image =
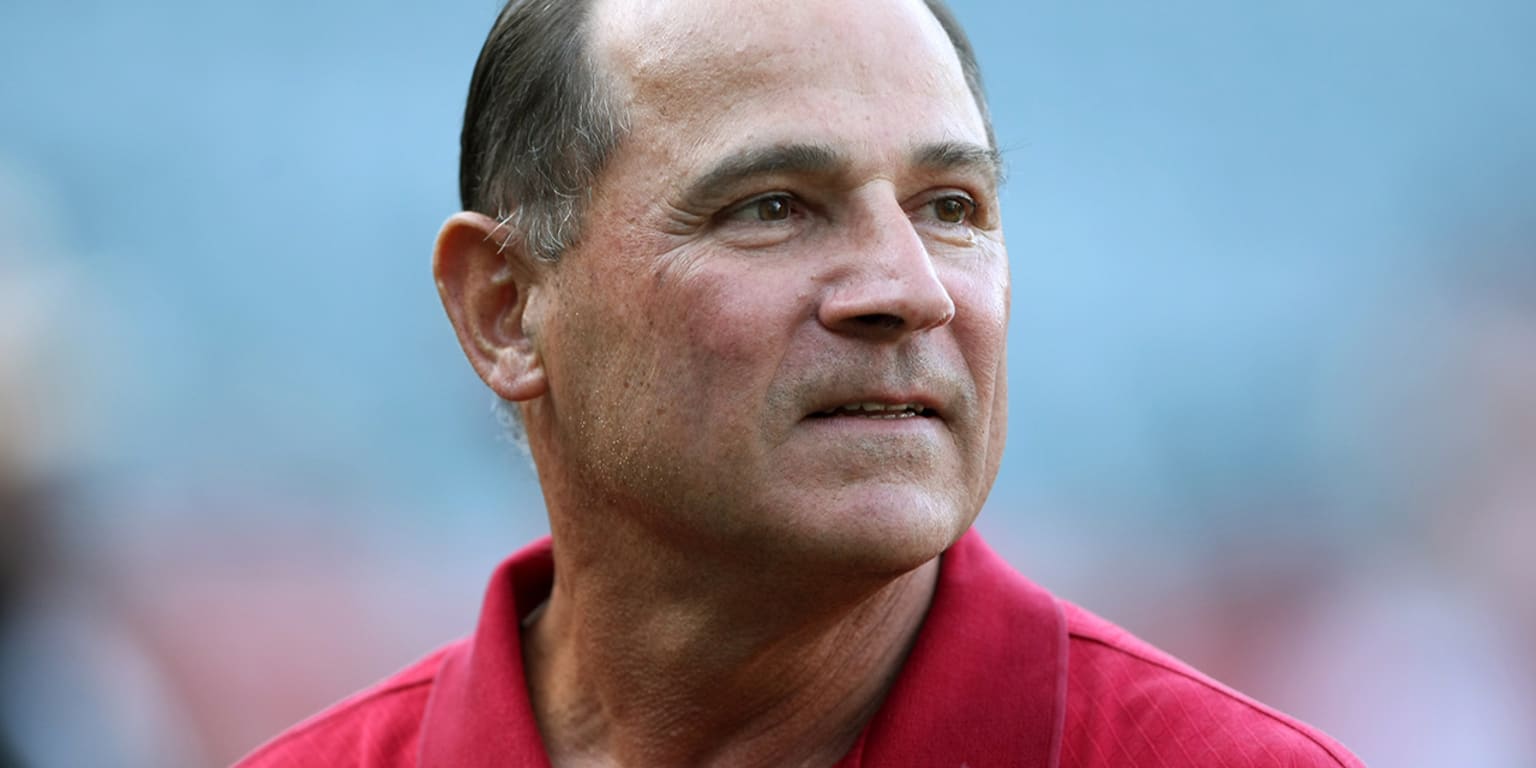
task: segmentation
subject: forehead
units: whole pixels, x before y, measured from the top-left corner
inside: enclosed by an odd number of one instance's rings
[[[597,0],[592,19],[592,47],[599,65],[613,80],[640,130],[648,123],[728,128],[738,139],[744,131],[742,110],[769,105],[779,119],[790,114],[802,122],[792,126],[754,115],[753,132],[822,127],[846,133],[850,125],[836,125],[836,120],[889,123],[892,129],[925,121],[929,130],[952,135],[923,139],[984,137],[984,124],[964,79],[959,59],[940,24],[919,0]],[[785,140],[792,136],[755,136],[759,140]],[[920,116],[909,113],[916,104],[926,105]]]

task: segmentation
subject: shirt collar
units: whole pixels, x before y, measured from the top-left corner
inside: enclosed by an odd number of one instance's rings
[[[902,672],[844,766],[922,766],[942,764],[1056,766],[1065,712],[1067,643],[1065,622],[1055,598],[1017,574],[972,531],[963,536],[944,556],[932,604]],[[491,580],[475,635],[446,653],[422,722],[420,765],[424,768],[549,768],[530,703],[523,669],[520,630],[521,621],[548,597],[555,576],[551,543],[546,537],[504,561]]]
[[[901,673],[876,716],[866,728],[857,762],[844,764],[875,766],[986,765],[1057,766],[1065,714],[1067,658],[1066,623],[1056,599],[1021,576],[986,544],[973,529],[944,554],[933,602]]]
[[[520,630],[522,620],[549,596],[555,574],[551,541],[546,537],[519,551],[497,568],[488,587],[475,635],[450,650],[443,659],[423,718],[419,765],[423,768],[550,768],[533,713],[524,672]]]

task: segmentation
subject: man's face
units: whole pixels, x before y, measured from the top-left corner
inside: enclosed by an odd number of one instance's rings
[[[579,243],[554,267],[536,337],[550,382],[544,409],[552,458],[588,498],[619,506],[672,541],[704,544],[710,551],[833,557],[873,570],[909,568],[933,556],[969,527],[995,478],[1005,431],[1005,347],[1010,282],[996,199],[996,171],[984,124],[943,29],[918,0],[604,2],[595,9],[593,49],[631,115],[631,129],[599,179]]]

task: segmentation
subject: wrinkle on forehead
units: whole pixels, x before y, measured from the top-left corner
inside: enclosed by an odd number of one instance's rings
[[[942,28],[920,0],[599,0],[594,11],[593,45],[598,58],[625,86],[633,106],[643,109],[665,95],[684,104],[727,103],[734,89],[756,89],[826,83],[864,93],[897,87],[906,92],[946,92],[958,88],[969,94],[958,59]],[[912,67],[914,61],[939,62],[941,67]]]

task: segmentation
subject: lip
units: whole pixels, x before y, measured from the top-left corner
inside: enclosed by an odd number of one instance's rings
[[[852,419],[875,422],[898,422],[935,419],[944,420],[943,412],[939,405],[939,398],[925,392],[867,392],[830,396],[817,400],[801,420],[826,421]],[[908,407],[905,412],[913,415],[899,416],[902,406]],[[876,408],[868,409],[865,404],[873,404]]]

